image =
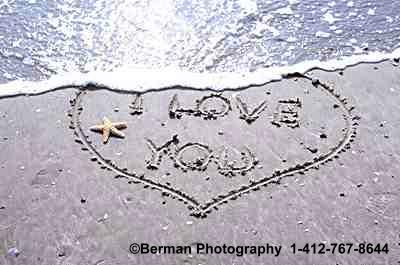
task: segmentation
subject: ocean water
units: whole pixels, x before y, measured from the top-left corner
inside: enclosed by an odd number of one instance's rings
[[[54,86],[92,82],[123,89],[127,79],[137,85],[137,90],[180,84],[196,87],[211,87],[219,89],[263,82],[278,78],[283,73],[301,69],[300,73],[314,67],[338,68],[361,61],[373,61],[399,56],[400,38],[400,0],[318,0],[175,0],[141,0],[134,1],[112,0],[0,0],[0,84],[0,94],[12,93],[17,80],[35,81],[40,80],[57,79],[57,83],[41,83],[41,88],[25,82],[25,88],[18,82],[20,91],[37,90],[42,91]],[[103,72],[112,72],[125,82],[117,85],[113,75],[102,75]],[[133,69],[146,69],[144,77],[130,77],[144,73]]]

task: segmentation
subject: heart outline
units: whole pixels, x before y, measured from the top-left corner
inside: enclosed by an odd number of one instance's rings
[[[303,174],[309,170],[320,166],[338,157],[338,154],[350,148],[350,144],[356,136],[356,130],[360,117],[353,114],[354,106],[349,107],[346,98],[340,98],[340,95],[327,85],[319,81],[300,74],[294,74],[286,77],[286,79],[302,77],[311,81],[314,87],[319,88],[328,94],[329,96],[337,101],[342,112],[342,116],[346,123],[346,128],[343,138],[331,148],[331,151],[313,158],[313,159],[294,166],[289,167],[281,171],[275,170],[271,175],[256,181],[254,181],[247,185],[242,185],[240,188],[231,190],[227,193],[218,195],[212,198],[210,202],[203,204],[199,202],[194,198],[183,192],[167,185],[159,183],[147,178],[143,175],[139,176],[135,173],[131,173],[120,168],[109,160],[105,159],[96,149],[91,143],[80,125],[79,117],[82,111],[82,96],[88,92],[84,87],[79,91],[74,99],[70,101],[72,109],[70,128],[74,130],[74,134],[77,138],[74,141],[85,146],[81,149],[88,151],[94,155],[96,161],[103,167],[115,172],[119,178],[125,178],[129,179],[128,183],[140,183],[144,184],[144,188],[149,188],[158,190],[165,196],[170,196],[186,204],[193,217],[204,218],[214,209],[218,210],[218,206],[240,197],[253,191],[259,190],[263,187],[274,183],[278,185],[283,178],[292,176],[296,174]]]

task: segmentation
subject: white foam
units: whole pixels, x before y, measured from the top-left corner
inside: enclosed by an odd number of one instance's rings
[[[250,0],[239,0],[238,3],[244,10],[245,11],[249,13],[253,13],[257,12],[257,5],[256,1]]]
[[[367,13],[367,14],[372,16],[375,15],[375,9],[370,8]]]
[[[32,95],[39,94],[58,89],[74,86],[84,86],[91,84],[107,88],[111,90],[142,92],[149,90],[159,90],[176,86],[185,87],[190,87],[194,89],[212,89],[216,90],[233,89],[237,89],[253,85],[261,85],[273,81],[282,79],[284,75],[295,73],[305,74],[307,72],[314,69],[320,69],[330,71],[338,70],[361,63],[372,63],[395,58],[400,58],[400,47],[391,53],[386,53],[374,52],[369,54],[349,56],[322,62],[317,60],[311,61],[307,61],[294,65],[266,68],[251,72],[194,73],[173,68],[155,69],[149,69],[130,67],[121,68],[112,72],[68,73],[55,75],[47,80],[41,81],[26,81],[18,80],[0,85],[0,97],[20,95]]]
[[[293,11],[290,6],[287,6],[276,10],[276,11],[273,12],[276,13],[283,15],[293,15]]]
[[[322,20],[326,21],[327,23],[331,25],[335,23],[335,22],[341,20],[336,18],[335,18],[329,10],[327,13],[326,12],[322,18]]]
[[[323,38],[328,38],[332,35],[329,33],[321,31],[317,31],[315,35],[316,37]]]

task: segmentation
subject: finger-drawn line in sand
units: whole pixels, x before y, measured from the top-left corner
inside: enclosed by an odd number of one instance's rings
[[[296,128],[300,127],[299,118],[299,110],[302,106],[302,104],[299,98],[295,98],[297,99],[280,100],[279,99],[278,104],[274,113],[273,120],[271,123],[276,126],[279,127],[284,124],[289,127],[292,128]]]
[[[236,95],[238,96],[235,96],[236,101],[236,105],[239,110],[240,114],[239,118],[244,120],[249,124],[253,123],[255,121],[259,118],[261,113],[265,110],[267,106],[267,102],[265,101],[262,102],[250,112],[246,103],[242,100],[240,96]]]
[[[169,140],[159,147],[150,139],[146,139],[149,148],[151,152],[151,158],[146,160],[147,169],[158,170],[164,156],[168,156],[173,162],[175,167],[179,168],[186,172],[189,170],[201,171],[205,171],[210,163],[213,162],[218,166],[218,172],[222,175],[232,177],[238,174],[244,175],[255,167],[258,162],[255,156],[248,147],[244,147],[244,151],[240,152],[241,156],[242,164],[238,166],[238,162],[229,160],[228,147],[224,146],[219,152],[214,151],[206,144],[194,142],[194,143],[189,142],[179,147],[179,142],[178,135],[174,135],[171,140]],[[192,159],[185,157],[187,153],[193,155]]]
[[[206,120],[214,120],[220,117],[226,116],[232,109],[230,100],[219,93],[217,94],[211,94],[195,101],[195,106],[186,108],[182,107],[177,94],[173,96],[169,104],[169,117],[172,119],[179,119],[184,115],[200,117]],[[278,101],[274,115],[271,123],[276,126],[279,127],[284,124],[291,128],[296,128],[300,127],[298,110],[302,107],[300,99],[296,98],[297,99],[283,99]],[[248,105],[239,95],[235,95],[234,98],[236,102],[236,106],[239,111],[239,118],[250,124],[259,119],[262,113],[267,107],[267,102],[265,99],[251,111],[248,106]]]
[[[221,174],[229,177],[233,177],[237,174],[245,175],[246,173],[250,171],[257,165],[259,161],[251,150],[246,146],[242,152],[240,152],[242,164],[240,164],[236,161],[229,160],[229,151],[233,151],[224,146],[216,158],[216,161],[218,165],[218,170]],[[232,150],[235,151],[237,150]]]
[[[211,119],[215,120],[219,117],[222,117],[228,114],[232,110],[230,100],[226,98],[219,93],[211,94],[195,101],[195,106],[193,107],[183,108],[180,103],[177,94],[174,95],[170,102],[169,107],[169,115],[171,119],[180,119],[184,114],[189,115],[201,117],[204,119]]]
[[[177,135],[174,135],[171,140],[167,141],[166,143],[159,147],[157,147],[155,143],[150,139],[146,139],[147,143],[148,146],[152,153],[150,160],[146,160],[146,164],[148,169],[152,169],[154,170],[158,169],[161,163],[163,155],[166,155],[170,153],[171,148],[171,144],[178,144],[179,142]]]
[[[72,117],[70,128],[73,129],[76,137],[76,142],[84,146],[82,149],[90,152],[93,156],[91,160],[96,161],[104,168],[116,173],[118,177],[128,179],[128,183],[143,184],[145,188],[149,188],[159,190],[163,196],[168,196],[179,200],[186,204],[193,217],[205,218],[214,209],[218,209],[219,206],[254,191],[260,190],[260,188],[274,183],[279,184],[282,178],[289,177],[298,174],[303,174],[311,169],[318,169],[320,165],[323,165],[337,158],[339,154],[349,149],[351,144],[356,136],[356,130],[360,117],[353,115],[354,107],[348,106],[348,102],[327,85],[320,82],[313,82],[314,87],[320,89],[330,97],[337,101],[338,108],[342,113],[346,126],[343,130],[343,138],[331,147],[329,152],[321,154],[306,162],[289,167],[283,170],[276,170],[270,175],[259,180],[255,180],[236,189],[232,190],[225,194],[221,194],[204,203],[201,203],[191,196],[181,191],[170,186],[150,179],[124,168],[124,169],[119,168],[115,163],[104,157],[98,152],[81,127],[81,123],[79,118],[82,112],[82,101],[86,91],[82,91],[77,94],[76,98],[70,101],[73,111],[68,115]],[[159,158],[159,152],[163,150],[166,146],[165,145],[158,148],[150,143],[155,151],[155,159],[151,159],[152,163]],[[175,96],[170,105],[170,111],[175,109],[175,114],[180,107],[176,97]],[[297,74],[289,77],[304,78],[313,81],[309,77]],[[211,114],[220,114],[225,113],[220,111]],[[299,103],[294,103],[295,105],[299,106]],[[173,139],[170,141],[177,141]]]
[[[132,115],[139,115],[143,114],[143,96],[139,94],[135,94],[134,100],[133,101],[129,106],[129,107],[132,111],[129,113]]]
[[[175,155],[175,161],[177,166],[185,171],[190,170],[188,169],[195,170],[204,171],[207,167],[211,160],[212,156],[212,150],[206,145],[199,143],[187,143],[176,150]],[[200,156],[199,156],[192,160],[185,157],[185,153],[190,153],[194,148]]]

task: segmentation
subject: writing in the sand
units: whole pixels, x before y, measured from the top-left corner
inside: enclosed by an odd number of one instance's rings
[[[184,115],[199,117],[208,120],[214,120],[224,116],[232,111],[231,102],[232,101],[220,94],[212,94],[196,100],[195,99],[194,106],[181,106],[177,93],[172,98],[169,104],[169,115],[171,119],[179,119]],[[278,100],[275,106],[275,111],[271,123],[278,127],[285,125],[290,128],[299,128],[299,111],[302,107],[302,101],[298,98],[290,99]],[[239,112],[239,118],[250,124],[258,119],[267,107],[267,101],[263,101],[253,108],[239,96],[234,96],[235,104]]]
[[[164,157],[168,157],[172,159],[174,166],[181,169],[185,172],[189,170],[196,171],[205,171],[211,162],[214,162],[217,166],[219,173],[225,176],[231,177],[237,174],[245,174],[254,168],[254,167],[258,162],[258,160],[250,149],[244,146],[240,151],[224,146],[215,150],[211,149],[208,145],[194,142],[195,143],[190,142],[181,144],[176,134],[172,139],[161,145],[156,145],[151,139],[147,139],[147,144],[151,153],[151,158],[146,161],[147,168],[155,170],[158,169]],[[240,158],[236,159],[231,159],[232,153],[240,153]]]

